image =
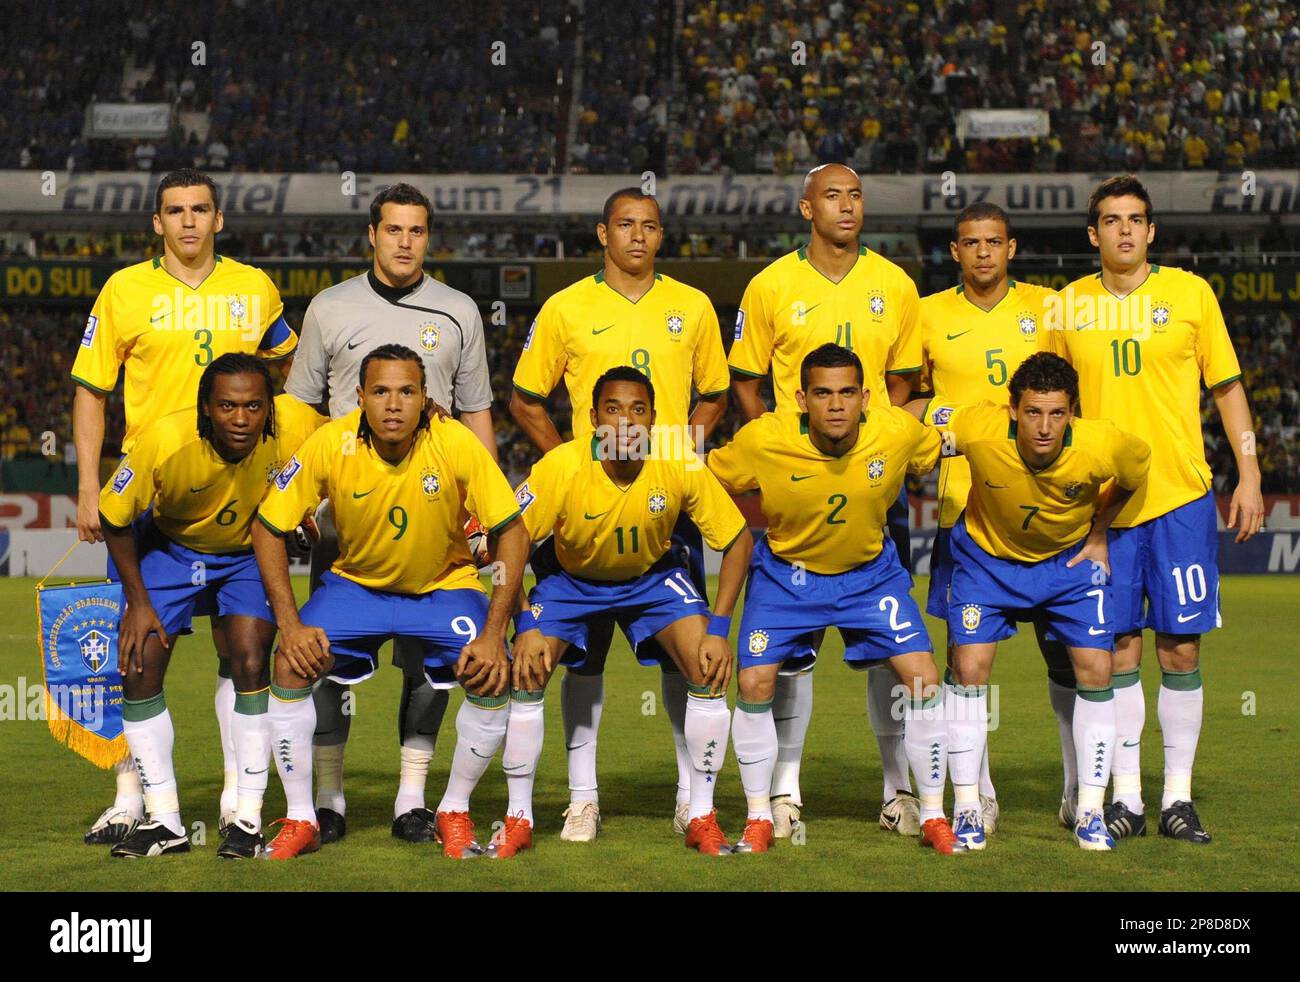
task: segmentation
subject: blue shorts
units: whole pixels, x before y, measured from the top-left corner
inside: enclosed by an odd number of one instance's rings
[[[963,513],[951,530],[950,547],[953,568],[947,617],[950,637],[955,645],[997,642],[1017,634],[1016,621],[1042,621],[1061,642],[1072,647],[1112,650],[1114,614],[1110,609],[1112,592],[1099,568],[1086,561],[1070,569],[1066,565],[1081,547],[1081,541],[1047,559],[1035,563],[1000,559],[989,554],[970,538]]]
[[[343,684],[353,684],[369,678],[377,670],[379,649],[388,639],[409,638],[423,643],[425,676],[434,688],[451,688],[458,684],[453,670],[464,646],[478,636],[485,623],[488,606],[487,594],[473,589],[435,590],[425,594],[411,595],[372,590],[328,570],[323,574],[321,585],[311,596],[300,612],[302,623],[325,630],[335,662],[328,677]]]
[[[612,617],[619,624],[634,651],[640,643],[681,618],[696,615],[709,616],[708,601],[696,589],[685,567],[669,551],[647,572],[631,580],[612,582],[581,578],[562,569],[538,581],[528,597],[544,635],[562,639],[571,645],[562,662],[567,666],[580,667],[585,663],[589,624],[595,620]],[[659,653],[637,656],[641,664],[654,665],[660,663]]]
[[[930,577],[925,611],[934,617],[946,619],[948,614],[949,596],[953,569],[950,542],[951,529],[939,527],[936,531],[930,555]]]
[[[233,553],[205,553],[187,548],[166,537],[147,515],[133,524],[141,576],[153,606],[168,635],[191,633],[193,616],[248,616],[274,623],[254,553],[250,551]],[[107,570],[110,581],[120,582],[118,571],[110,558]]]
[[[910,577],[899,561],[890,535],[884,534],[881,553],[875,559],[840,574],[816,574],[774,557],[766,538],[756,544],[751,560],[738,641],[740,668],[783,663],[792,658],[806,658],[815,633],[830,627],[838,627],[844,641],[844,660],[850,664],[870,662],[918,651],[933,650],[920,610],[910,594]]]
[[[1220,626],[1217,516],[1213,494],[1209,494],[1135,527],[1110,530],[1109,551],[1115,594],[1114,632],[1131,633],[1146,628],[1169,634],[1202,634]]]

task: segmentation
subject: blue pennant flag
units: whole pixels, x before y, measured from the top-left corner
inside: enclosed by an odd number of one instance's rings
[[[112,767],[128,754],[123,728],[123,685],[118,669],[118,623],[125,604],[120,583],[101,582],[87,585],[37,587],[39,642],[43,659],[48,724],[56,740],[102,768]]]

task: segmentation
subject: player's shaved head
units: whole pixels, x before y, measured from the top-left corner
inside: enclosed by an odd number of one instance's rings
[[[822,257],[823,261],[832,256],[842,258],[850,264],[856,259],[863,220],[863,193],[861,179],[852,169],[842,164],[827,164],[813,169],[805,178],[799,208],[801,216],[811,223],[810,255]]]
[[[802,184],[801,197],[806,200],[812,200],[813,196],[820,193],[827,186],[834,182],[842,185],[846,190],[855,187],[860,191],[862,187],[861,177],[851,168],[842,163],[828,163],[812,168],[806,175]]]

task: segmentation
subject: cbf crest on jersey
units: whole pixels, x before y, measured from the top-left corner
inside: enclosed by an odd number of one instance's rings
[[[1156,300],[1152,308],[1151,315],[1151,324],[1153,333],[1163,333],[1172,319],[1172,308],[1169,302],[1161,300]]]
[[[1020,332],[1025,338],[1030,339],[1036,337],[1038,326],[1037,319],[1033,313],[1027,312],[1023,312],[1018,315],[1017,325]]]
[[[664,512],[668,503],[668,498],[666,490],[659,488],[652,488],[649,494],[647,502],[648,510],[653,515],[658,515]]]
[[[887,454],[878,453],[873,455],[868,461],[867,466],[867,476],[873,485],[879,483],[883,478],[885,474],[887,459]]]
[[[237,323],[243,320],[248,310],[248,304],[245,297],[238,295],[231,295],[228,300],[228,308],[232,322]]]
[[[110,768],[128,754],[122,723],[123,689],[117,666],[117,629],[124,603],[121,584],[106,583],[47,587],[38,585],[38,627],[44,674],[46,718],[54,739],[102,768]]]
[[[421,326],[419,334],[419,344],[422,350],[426,352],[433,352],[438,346],[440,339],[440,332],[438,326],[432,321]]]
[[[968,604],[963,606],[961,613],[962,624],[967,633],[974,633],[980,624],[982,615],[980,605]]]
[[[868,308],[873,319],[877,321],[882,320],[886,313],[886,303],[884,291],[877,289],[871,291],[868,296]]]
[[[768,633],[762,630],[755,630],[750,632],[748,643],[748,649],[751,654],[761,654],[766,651],[770,640]]]
[[[684,331],[684,312],[675,310],[666,312],[666,328],[670,337],[675,340],[680,340]]]
[[[277,460],[268,465],[266,473],[266,481],[269,485],[275,479],[281,468],[282,462]]]
[[[432,468],[427,468],[421,472],[421,488],[424,494],[430,498],[436,497],[440,491],[441,487],[439,476]]]
[[[1079,497],[1084,487],[1083,482],[1074,481],[1066,485],[1063,492],[1065,497],[1069,500],[1074,500]]]

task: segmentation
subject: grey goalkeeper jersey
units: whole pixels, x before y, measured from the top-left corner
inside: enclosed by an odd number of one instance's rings
[[[383,344],[398,343],[418,352],[425,362],[428,395],[447,410],[470,412],[491,408],[492,396],[481,316],[473,299],[426,274],[421,284],[398,300],[389,300],[376,291],[363,273],[317,293],[308,306],[285,392],[304,402],[318,406],[328,398],[330,418],[338,418],[358,407],[356,390],[361,362],[368,352]]]

